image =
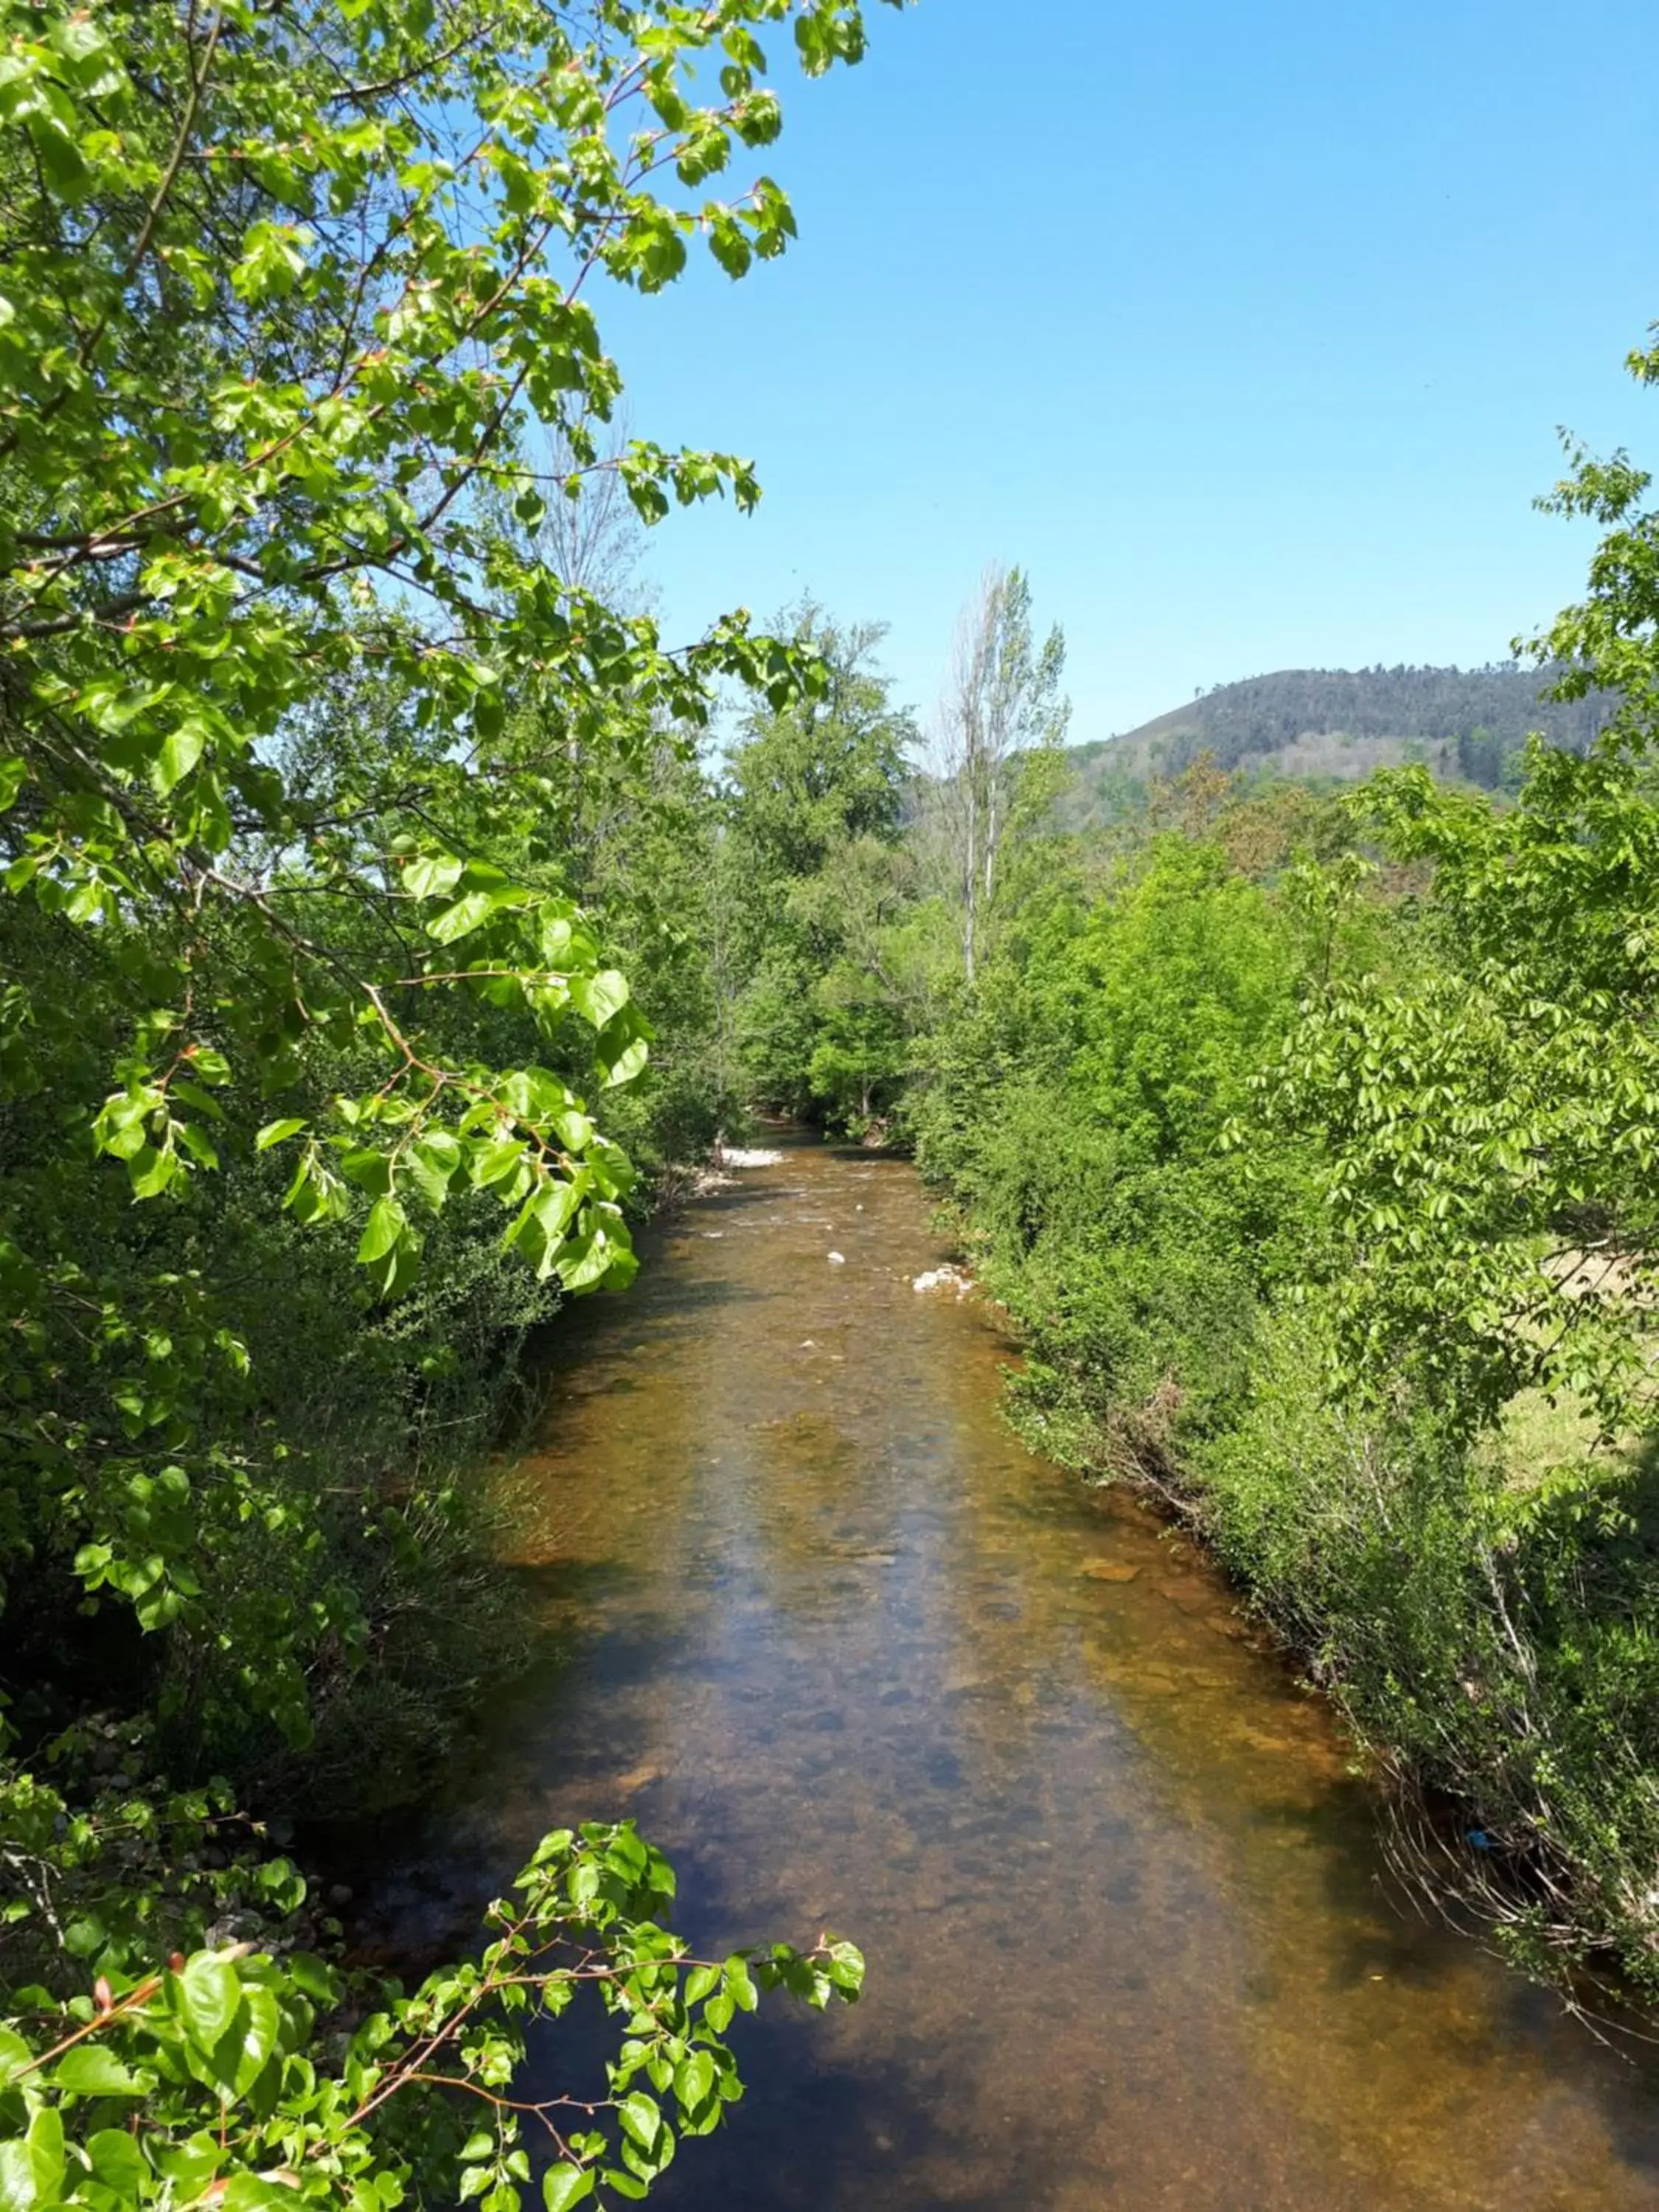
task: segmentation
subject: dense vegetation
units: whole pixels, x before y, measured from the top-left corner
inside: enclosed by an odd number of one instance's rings
[[[595,2192],[632,2197],[738,2093],[724,2028],[767,1985],[822,2003],[858,1988],[850,1947],[698,1963],[659,1923],[672,1877],[630,1829],[550,1837],[476,1964],[438,1973],[411,1999],[343,1984],[304,1882],[258,1823],[407,1799],[513,1640],[470,1468],[499,1431],[519,1337],[561,1297],[627,1285],[639,1180],[705,1145],[726,1103],[711,978],[684,956],[721,902],[713,798],[695,765],[718,680],[797,712],[824,683],[818,659],[732,618],[678,657],[628,600],[617,516],[757,487],[741,459],[615,440],[620,381],[591,302],[601,280],[657,292],[701,241],[733,278],[793,235],[787,198],[765,175],[726,201],[709,181],[781,128],[758,33],[789,35],[808,75],[860,58],[860,12],[841,0],[543,6],[538,0],[227,0],[211,7],[0,3],[0,1208],[8,1326],[1,1354],[0,2198],[6,2205],[396,2203],[412,2191],[518,2205],[536,2135],[551,2212]],[[610,2013],[611,2072],[573,2134],[557,2102],[521,2112],[504,2095],[532,2025],[579,2002]],[[671,1040],[654,1072],[643,992]]]
[[[1571,748],[1533,739],[1512,793],[1402,766],[1347,793],[1231,772],[1205,755],[1103,834],[1069,829],[1060,638],[1037,649],[1025,579],[993,571],[967,608],[934,741],[910,777],[863,638],[817,627],[841,678],[830,702],[753,717],[732,758],[729,829],[772,923],[778,983],[750,987],[750,1090],[849,1130],[902,1134],[953,1206],[965,1244],[1028,1347],[1012,1408],[1033,1441],[1096,1477],[1136,1481],[1206,1534],[1264,1613],[1399,1771],[1418,1870],[1497,1923],[1516,1958],[1547,1974],[1612,1961],[1652,2000],[1659,1919],[1648,1871],[1659,1856],[1659,1496],[1655,1493],[1652,1304],[1659,1072],[1651,1024],[1659,881],[1659,783],[1651,760],[1659,672],[1646,478],[1622,461],[1579,464],[1554,501],[1605,526],[1589,597],[1531,648],[1562,701],[1610,724]]]
[[[1495,1916],[1516,1955],[1545,1972],[1611,1960],[1652,2000],[1659,1922],[1659,1521],[1652,1374],[1659,1063],[1652,1023],[1659,902],[1659,640],[1647,478],[1623,460],[1578,463],[1554,502],[1605,526],[1588,597],[1534,646],[1567,702],[1616,693],[1615,719],[1582,751],[1533,742],[1512,801],[1401,767],[1345,798],[1249,782],[1202,759],[1108,840],[1042,833],[998,914],[994,957],[919,1041],[905,1114],[926,1169],[955,1197],[967,1242],[1030,1346],[1016,1409],[1035,1439],[1094,1474],[1141,1482],[1205,1531],[1257,1602],[1394,1761],[1418,1807],[1425,1790],[1454,1792],[1462,1817],[1423,1816],[1416,1833],[1432,1880]]]
[[[1589,597],[1531,647],[1562,702],[1607,725],[1571,748],[1534,738],[1510,793],[1407,765],[1346,793],[1228,771],[1205,755],[1100,834],[1070,829],[1060,637],[1037,647],[1025,578],[993,570],[968,605],[933,740],[912,769],[863,634],[805,617],[836,674],[819,701],[750,716],[731,757],[716,850],[737,857],[757,936],[733,1028],[738,1088],[854,1133],[898,1135],[951,1204],[965,1244],[1027,1346],[1012,1411],[1036,1443],[1096,1477],[1138,1482],[1206,1534],[1254,1601],[1397,1770],[1418,1871],[1497,1923],[1516,1959],[1549,1975],[1612,1962],[1652,2001],[1659,1915],[1649,1873],[1659,1852],[1659,1521],[1652,1376],[1659,1061],[1651,1026],[1659,900],[1659,653],[1646,478],[1625,462],[1579,462],[1553,503],[1603,523]]]
[[[769,1987],[822,2004],[859,1988],[851,1945],[697,1961],[661,1925],[673,1877],[630,1827],[563,1831],[545,1840],[478,1959],[405,1996],[352,1984],[274,1826],[414,1800],[518,1646],[478,1467],[509,1428],[524,1334],[568,1297],[628,1285],[635,1222],[755,1105],[912,1144],[1028,1343],[1018,1418],[1080,1468],[1150,1486],[1197,1525],[1408,1781],[1458,1793],[1439,1878],[1477,1893],[1534,1965],[1611,1957],[1653,1996],[1659,1931],[1659,1516],[1652,1435],[1659,609],[1645,477],[1579,456],[1557,502],[1603,525],[1590,590],[1514,672],[1262,678],[1196,702],[1105,811],[1077,803],[1058,631],[1039,639],[1026,575],[992,568],[969,599],[929,740],[879,672],[880,630],[805,605],[668,654],[632,585],[636,532],[678,501],[757,493],[745,461],[623,439],[589,279],[659,290],[700,238],[734,278],[793,236],[787,199],[768,178],[729,203],[703,188],[781,126],[757,33],[787,26],[809,75],[861,57],[862,20],[844,0],[718,0],[711,8],[330,0],[178,9],[0,0],[0,1267],[13,1316],[0,1357],[0,2202],[15,2212],[225,2199],[233,2212],[348,2196],[364,2212],[452,2191],[516,2212],[536,2148],[549,2212],[600,2192],[632,2198],[739,2093],[726,2028]],[[582,2003],[611,2015],[611,2070],[581,2128],[507,2096],[532,2026]],[[1403,766],[1346,797],[1248,770],[1313,726],[1435,738],[1444,777]]]

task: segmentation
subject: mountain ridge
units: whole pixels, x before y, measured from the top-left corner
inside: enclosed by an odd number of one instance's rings
[[[1540,696],[1554,679],[1553,671],[1500,663],[1474,669],[1399,665],[1353,670],[1287,669],[1221,684],[1125,732],[1069,749],[1085,784],[1177,773],[1206,751],[1224,769],[1261,770],[1302,777],[1350,781],[1382,767],[1420,758],[1433,769],[1495,789],[1510,775],[1528,732],[1540,730],[1554,743],[1581,752],[1611,717],[1615,702],[1607,693],[1564,702]]]

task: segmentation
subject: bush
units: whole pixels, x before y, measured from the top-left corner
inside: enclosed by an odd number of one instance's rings
[[[1252,881],[1227,863],[1224,817],[1215,843],[1156,836],[1091,905],[1050,901],[1039,924],[928,1042],[907,1111],[924,1168],[950,1194],[985,1284],[1006,1306],[1027,1352],[1010,1410],[1033,1443],[1088,1474],[1146,1486],[1204,1532],[1255,1603],[1400,1776],[1401,1808],[1452,1792],[1462,1811],[1413,1823],[1410,1860],[1439,1893],[1473,1902],[1528,1966],[1559,1977],[1570,1962],[1612,1956],[1650,1996],[1659,1987],[1659,1478],[1638,1452],[1597,1443],[1600,1401],[1564,1387],[1568,1357],[1544,1374],[1556,1412],[1522,1433],[1445,1389],[1445,1346],[1458,1328],[1502,1328],[1517,1375],[1549,1340],[1478,1303],[1479,1276],[1435,1250],[1452,1235],[1394,1186],[1443,1152],[1462,1179],[1525,1175],[1527,1162],[1464,1146],[1434,1116],[1447,1054],[1437,1046],[1391,1058],[1355,1024],[1330,1112],[1315,1112],[1305,1066],[1358,1004],[1386,1010],[1431,994],[1465,1007],[1471,995],[1410,903],[1381,904],[1352,860]],[[1498,1207],[1522,1265],[1538,1224]],[[1355,1322],[1387,1307],[1395,1324],[1371,1345]],[[1417,1081],[1403,1125],[1391,1090]],[[1369,1184],[1351,1165],[1364,1145]]]

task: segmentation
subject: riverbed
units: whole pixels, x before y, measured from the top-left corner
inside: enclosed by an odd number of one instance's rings
[[[679,1217],[630,1292],[560,1325],[551,1398],[537,1447],[513,1477],[519,1568],[544,1652],[442,1806],[381,1865],[363,1925],[393,1952],[454,1940],[550,1826],[631,1814],[679,1869],[678,1927],[701,1947],[845,1932],[868,1956],[866,1997],[823,2019],[774,2002],[732,2032],[750,2094],[719,2137],[689,2144],[652,2199],[662,2212],[914,2212],[944,2206],[999,2212],[1623,2212],[1659,2205],[1659,2067],[1639,2044],[1608,2048],[1542,1993],[1390,1890],[1370,1786],[1322,1701],[1299,1686],[1194,1547],[1120,1494],[1090,1491],[1018,1443],[998,1412],[1010,1348],[978,1303],[911,1287],[941,1257],[923,1190],[906,1164],[800,1140]]]

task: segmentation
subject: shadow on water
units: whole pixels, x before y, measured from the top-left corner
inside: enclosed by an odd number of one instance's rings
[[[871,1962],[865,2002],[825,2020],[772,2008],[738,2027],[749,2096],[720,2137],[685,2146],[655,2199],[665,2212],[919,2212],[937,2206],[1151,2212],[1627,2212],[1659,2204],[1659,2066],[1613,2055],[1474,1946],[1420,1918],[1388,1889],[1370,1790],[1320,1703],[1289,1680],[1195,1547],[1119,1496],[1088,1492],[1020,1449],[997,1413],[1006,1345],[975,1306],[913,1291],[912,1278],[937,1261],[924,1194],[902,1163],[803,1145],[693,1207],[664,1235],[629,1298],[587,1311],[550,1347],[554,1396],[536,1449],[512,1479],[524,1508],[515,1561],[543,1655],[420,1832],[384,1850],[369,1890],[364,1940],[405,1959],[455,1943],[549,1826],[633,1814],[680,1869],[677,1923],[701,1950],[833,1927],[856,1936]],[[550,2087],[576,2060],[568,2045],[538,2060]]]

